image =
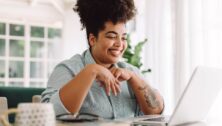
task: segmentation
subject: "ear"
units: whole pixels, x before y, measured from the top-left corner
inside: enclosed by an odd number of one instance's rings
[[[96,41],[96,37],[91,33],[89,35],[89,41],[90,47],[93,47],[95,45]]]

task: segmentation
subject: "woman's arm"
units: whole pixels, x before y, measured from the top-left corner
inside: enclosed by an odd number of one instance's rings
[[[164,107],[164,103],[162,98],[158,91],[153,89],[143,80],[139,78],[136,74],[132,73],[131,72],[131,77],[128,81],[134,92],[141,109],[142,110],[144,114],[161,114],[161,111],[162,113]]]
[[[141,109],[142,110],[144,114],[159,114],[163,111],[164,105],[163,99],[162,98],[158,91],[153,89],[143,80],[137,75],[133,72],[129,70],[121,68],[116,68],[114,67],[110,70],[114,76],[120,81],[126,80],[129,83],[133,90],[139,104]]]
[[[60,97],[61,100],[63,104],[69,112],[74,113],[78,112],[80,109],[87,94],[91,87],[94,80],[96,79],[102,82],[103,83],[106,90],[106,92],[109,96],[110,88],[115,94],[118,89],[116,82],[116,80],[109,70],[104,67],[101,66],[96,64],[91,64],[89,65],[88,65],[78,74],[73,79],[60,89],[59,93]]]

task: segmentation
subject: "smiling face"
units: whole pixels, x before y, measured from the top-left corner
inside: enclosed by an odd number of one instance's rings
[[[113,64],[117,62],[122,56],[127,46],[127,37],[125,23],[122,23],[120,22],[114,25],[112,22],[106,22],[105,24],[105,28],[98,33],[98,37],[97,37],[92,34],[89,35],[89,41],[91,49],[91,52],[93,57],[96,62],[97,63],[102,65],[106,67],[108,67]]]

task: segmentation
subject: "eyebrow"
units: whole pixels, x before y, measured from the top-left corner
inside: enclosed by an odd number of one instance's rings
[[[105,35],[112,33],[113,34],[118,35],[118,33],[114,31],[108,31],[108,33],[107,31]],[[123,35],[127,35],[127,33],[123,33]]]

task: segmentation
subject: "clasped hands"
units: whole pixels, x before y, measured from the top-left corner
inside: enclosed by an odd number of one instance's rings
[[[97,72],[96,76],[96,80],[100,83],[100,86],[104,88],[107,95],[110,96],[110,92],[112,91],[112,92],[116,97],[117,95],[117,94],[121,92],[120,86],[120,82],[123,81],[128,81],[132,76],[132,72],[126,69],[120,68],[118,68],[114,66],[109,69],[104,67],[100,65],[96,65],[96,67],[95,67]]]

